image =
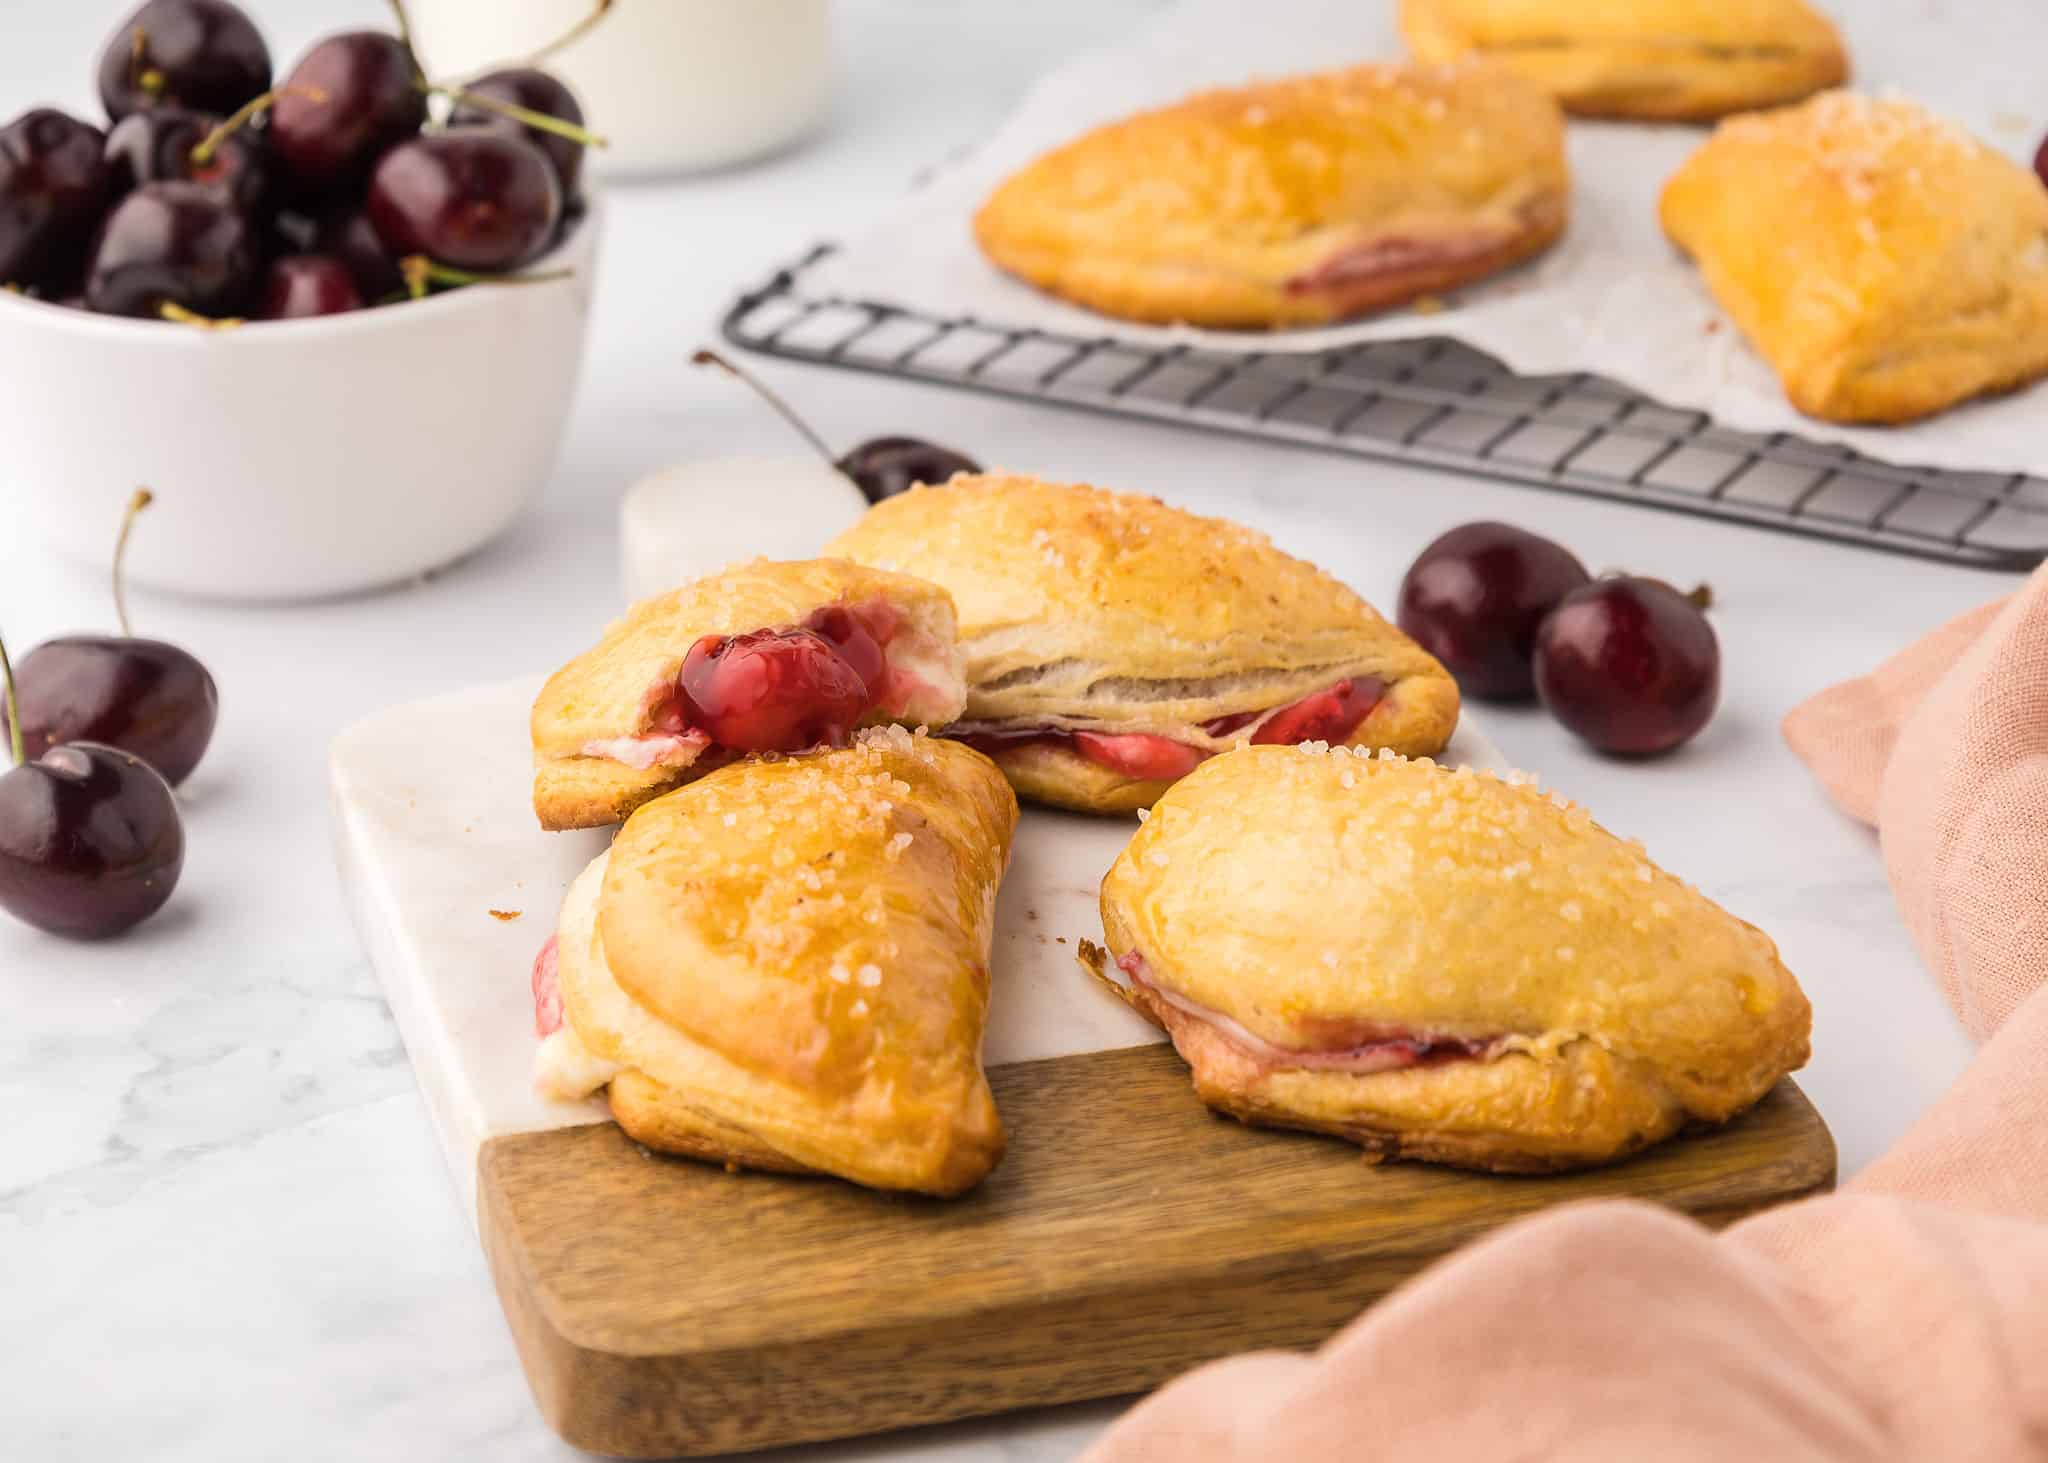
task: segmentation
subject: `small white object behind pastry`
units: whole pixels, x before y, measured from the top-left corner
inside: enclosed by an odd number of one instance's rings
[[[868,505],[852,481],[814,456],[730,456],[676,464],[639,481],[627,493],[620,507],[621,572],[627,600],[637,601],[754,556],[793,561],[816,557],[824,544],[860,517]]]

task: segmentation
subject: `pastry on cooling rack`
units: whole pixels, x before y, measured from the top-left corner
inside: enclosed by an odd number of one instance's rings
[[[796,752],[820,745],[844,745],[857,727],[884,722],[939,725],[956,719],[965,701],[953,606],[945,591],[927,583],[838,561],[756,561],[732,567],[636,605],[595,646],[550,677],[531,711],[535,813],[550,830],[616,824],[649,799],[747,754]]]
[[[932,580],[954,595],[968,683],[965,717],[948,732],[988,752],[1025,797],[1079,811],[1122,812],[1144,807],[1205,759],[1234,744],[1319,740],[1424,753],[1440,751],[1454,730],[1459,704],[1455,683],[1438,662],[1340,582],[1242,526],[1177,510],[1151,498],[1009,475],[962,476],[943,486],[917,488],[879,503],[828,548],[855,561]]]
[[[873,1187],[952,1195],[974,1186],[1001,1158],[1005,1135],[980,1064],[996,893],[1017,816],[1016,800],[992,764],[965,746],[886,726],[862,732],[852,748],[732,765],[641,807],[567,894],[556,936],[536,966],[537,1085],[545,1095],[569,1100],[608,1086],[612,1114],[628,1135],[649,1148],[739,1167],[833,1174]]]
[[[1104,880],[1100,903],[1109,954],[1088,946],[1083,960],[1107,980],[1111,961],[1129,980],[1118,992],[1169,1033],[1205,1103],[1251,1123],[1326,1132],[1358,1143],[1373,1157],[1412,1158],[1503,1172],[1546,1172],[1613,1160],[1693,1124],[1722,1122],[1750,1107],[1808,1056],[1809,1005],[1768,938],[1653,864],[1643,852],[1523,779],[1311,746],[1239,749],[1211,761],[1163,797]]]
[[[1803,0],[1401,0],[1400,25],[1413,53],[1422,60],[1443,62],[1476,55],[1503,64],[1555,95],[1567,111],[1586,116],[1670,120],[1709,120],[1729,113],[1795,101],[1846,80],[1849,64],[1840,36],[1829,20]]]
[[[1723,124],[1665,185],[1659,210],[1666,234],[1697,261],[1708,287],[1779,377],[1793,405],[1810,416],[1837,422],[1897,423],[1924,417],[1978,395],[2012,389],[2048,373],[2048,192],[2030,171],[1910,101],[1833,92],[1793,108],[1735,118]]]
[[[1103,314],[1139,321],[1230,328],[1303,327],[1365,314],[1481,279],[1543,251],[1565,227],[1569,190],[1561,116],[1548,96],[1503,70],[1481,66],[1373,66],[1208,93],[1098,129],[1036,160],[999,186],[973,219],[977,242],[995,265],[1042,289]]]

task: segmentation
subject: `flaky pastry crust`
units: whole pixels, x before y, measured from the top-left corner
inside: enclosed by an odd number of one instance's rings
[[[975,1185],[1001,1157],[1005,1136],[979,1061],[988,1003],[994,900],[1016,822],[1016,799],[988,760],[959,744],[885,727],[862,733],[854,748],[731,765],[638,810],[565,901],[558,958],[565,1020],[588,1053],[624,1069],[611,1081],[612,1114],[630,1136],[654,1149],[739,1167],[830,1173],[873,1187],[952,1195]]]
[[[1848,56],[1832,22],[1803,0],[1402,0],[1399,25],[1415,57],[1436,63],[1478,57],[1503,65],[1555,96],[1567,111],[1584,116],[1658,120],[1711,120],[1730,113],[1796,101],[1847,80]]]
[[[1598,826],[1586,813],[1519,778],[1313,747],[1248,747],[1210,760],[1165,795],[1102,883],[1101,910],[1110,952],[1142,961],[1130,997],[1174,1037],[1205,1103],[1251,1122],[1334,1133],[1377,1153],[1501,1171],[1545,1171],[1614,1160],[1692,1123],[1722,1122],[1749,1107],[1808,1056],[1810,1006],[1769,939]],[[1345,1047],[1362,1031],[1399,1032],[1470,1044],[1474,1055],[1371,1072],[1317,1069],[1297,1055]]]
[[[1098,129],[1038,159],[1000,185],[974,217],[975,238],[990,261],[1027,282],[1099,313],[1143,322],[1229,328],[1271,328],[1321,324],[1375,311],[1486,277],[1545,250],[1565,228],[1570,193],[1561,118],[1551,99],[1507,71],[1484,66],[1373,65],[1207,93]]]
[[[1725,122],[1666,184],[1659,214],[1666,234],[1696,260],[1710,289],[1749,341],[1777,372],[1792,404],[1810,416],[1843,423],[1899,423],[1937,413],[1971,397],[2015,388],[2048,373],[2048,192],[2031,172],[1912,102],[1835,92],[1800,106]]]
[[[534,806],[542,826],[554,831],[619,824],[641,804],[701,776],[711,767],[640,767],[585,751],[591,746],[646,733],[650,726],[649,689],[674,678],[691,646],[706,635],[732,635],[801,624],[813,611],[830,606],[886,602],[946,659],[931,695],[921,697],[904,721],[937,725],[956,719],[961,709],[959,668],[952,656],[955,611],[945,591],[928,583],[832,559],[789,562],[759,560],[738,564],[637,604],[607,629],[601,641],[550,677],[531,710],[531,733],[535,765]]]
[[[994,473],[912,490],[879,503],[829,546],[829,551],[868,565],[914,574],[948,588],[955,599],[968,685],[965,721],[1169,736],[1218,751],[1233,742],[1197,730],[1217,718],[1281,707],[1348,677],[1378,679],[1388,689],[1350,741],[1420,755],[1441,751],[1455,729],[1459,705],[1456,684],[1440,664],[1341,582],[1246,527],[1170,507],[1154,498]],[[1025,796],[1084,811],[1119,812],[1150,805],[1170,782],[1127,779],[1060,746],[1039,743],[997,750],[995,759]]]

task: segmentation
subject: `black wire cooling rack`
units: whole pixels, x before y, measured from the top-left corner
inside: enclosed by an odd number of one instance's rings
[[[1368,344],[1315,353],[1218,352],[1179,346],[1161,348],[919,313],[884,304],[808,294],[802,277],[828,244],[736,301],[721,326],[727,340],[745,350],[1057,405],[1414,464],[1846,542],[1969,566],[2025,572],[2048,558],[2048,477],[1898,468],[1836,445],[1722,429],[1701,413],[1669,408],[1594,375],[1521,377],[1468,346],[1439,338]]]

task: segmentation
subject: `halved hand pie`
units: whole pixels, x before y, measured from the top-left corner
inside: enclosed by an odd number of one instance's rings
[[[1794,407],[1812,416],[1836,422],[1903,422],[1935,413],[1974,396],[2016,387],[2048,373],[2048,192],[2030,171],[1909,101],[1834,92],[1796,107],[1726,121],[1671,179],[1661,195],[1660,217],[1668,237],[1694,257],[1715,296],[1779,376]]]
[[[1003,183],[974,217],[975,238],[994,264],[1036,286],[1104,314],[1145,322],[1257,328],[1320,324],[1374,311],[1491,275],[1548,247],[1565,227],[1570,187],[1557,105],[1530,84],[1497,67],[1370,66],[1205,94],[1098,129],[1035,161]]]
[[[1236,742],[1273,743],[1319,740],[1433,754],[1449,740],[1459,712],[1456,685],[1437,662],[1341,583],[1240,525],[1186,513],[1149,498],[1016,476],[982,475],[909,491],[876,506],[829,548],[859,562],[922,576],[951,590],[957,604],[969,687],[964,719],[947,732],[987,751],[1026,797],[1084,811],[1115,812],[1149,806],[1173,781]]]
[[[1252,1123],[1315,1130],[1353,1140],[1375,1156],[1416,1158],[1497,1171],[1544,1172],[1617,1159],[1692,1123],[1727,1121],[1807,1059],[1810,1007],[1768,938],[1662,870],[1578,809],[1521,779],[1311,746],[1241,749],[1213,760],[1165,795],[1102,883],[1101,910],[1110,955],[1131,981],[1125,997],[1172,1036],[1205,1103]],[[1108,976],[1102,950],[1088,947],[1094,970]]]
[[[854,747],[783,760],[737,763],[642,807],[569,891],[556,937],[535,971],[539,1088],[550,1097],[578,1098],[608,1084],[612,1114],[628,1135],[650,1148],[740,1167],[835,1174],[866,1186],[950,1195],[974,1186],[1000,1159],[1005,1136],[980,1064],[996,894],[1017,816],[1015,799],[991,763],[969,748],[889,726],[862,732]]]
[[[557,672],[544,687],[532,711],[536,813],[550,830],[616,824],[647,800],[746,754],[799,752],[817,746],[844,746],[857,727],[883,722],[938,725],[957,719],[965,698],[952,604],[945,591],[927,583],[841,561],[756,562],[735,566],[634,606],[598,645]]]
[[[1826,17],[1803,0],[1401,0],[1400,25],[1411,49],[1421,61],[1445,62],[1476,56],[1507,66],[1556,97],[1569,112],[1587,116],[1668,120],[1709,120],[1732,112],[1794,101],[1847,79],[1848,61],[1839,34]]]

